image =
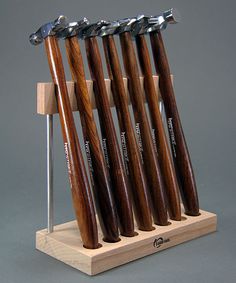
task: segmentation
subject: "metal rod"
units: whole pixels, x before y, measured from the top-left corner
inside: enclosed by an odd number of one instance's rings
[[[53,232],[53,115],[47,115],[47,229],[48,233],[49,233]]]

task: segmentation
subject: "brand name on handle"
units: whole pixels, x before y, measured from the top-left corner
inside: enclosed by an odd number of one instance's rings
[[[85,144],[85,150],[87,157],[89,168],[90,172],[93,172],[93,167],[91,155],[89,143],[89,141],[86,141]]]
[[[90,148],[90,144],[89,141],[85,141],[85,150],[87,157],[87,159],[89,167],[90,172],[94,172],[93,166],[92,163]]]
[[[125,168],[127,175],[129,175],[128,164],[129,161],[127,148],[126,141],[126,134],[125,132],[121,132],[121,142],[123,154],[124,160]]]
[[[89,170],[90,171],[91,183],[93,186],[94,184],[93,173],[94,171],[92,163],[92,161],[90,149],[90,145],[89,141],[85,141],[85,150],[87,158]]]
[[[158,152],[157,149],[157,144],[155,132],[155,129],[152,129],[152,138],[155,152],[157,153]]]
[[[174,131],[173,122],[173,118],[168,118],[167,122],[168,126],[168,127],[170,138],[171,143],[172,147],[173,155],[176,159],[176,143]]]
[[[66,160],[68,171],[69,174],[71,174],[71,168],[69,158],[69,156],[68,143],[64,143],[64,148]]]
[[[108,154],[107,146],[107,142],[106,138],[103,138],[102,140],[102,144],[104,152],[104,155],[107,167],[110,168],[110,166]]]
[[[140,152],[142,163],[142,164],[144,163],[143,158],[143,148],[141,135],[140,128],[140,123],[136,123],[135,127],[138,144],[138,147]]]

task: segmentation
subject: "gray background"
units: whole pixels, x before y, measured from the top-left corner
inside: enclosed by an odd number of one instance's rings
[[[234,203],[236,199],[235,180],[235,57],[236,42],[235,37],[236,22],[235,17],[235,1],[175,1],[163,0],[87,1],[73,0],[63,1],[1,0],[0,5],[1,41],[0,50],[0,85],[1,89],[0,116],[1,137],[0,142],[0,188],[1,192],[0,203],[0,283],[27,282],[86,282],[94,280],[98,282],[141,282],[145,281],[172,282],[232,282],[236,279],[235,207]],[[35,250],[34,245],[35,231],[46,226],[45,137],[45,118],[35,114],[35,86],[37,81],[51,81],[43,46],[31,47],[28,41],[28,35],[45,22],[53,19],[60,14],[66,14],[71,21],[86,16],[93,21],[103,18],[108,19],[122,18],[140,13],[154,14],[173,6],[177,7],[183,16],[182,24],[170,27],[164,35],[172,71],[175,75],[175,85],[177,100],[195,171],[202,208],[217,213],[219,217],[218,232],[142,259],[91,278]],[[57,117],[55,121],[55,149],[56,153],[55,162],[55,200],[56,224],[73,219],[71,203],[59,126]]]

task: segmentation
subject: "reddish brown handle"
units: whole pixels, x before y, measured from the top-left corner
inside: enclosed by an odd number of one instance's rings
[[[157,93],[156,92],[152,74],[152,68],[148,49],[146,41],[144,35],[136,35],[136,42],[140,65],[144,79],[144,87],[146,95],[149,108],[150,116],[151,120],[152,128],[154,132],[157,150],[159,161],[167,195],[168,205],[169,214],[171,219],[176,220],[181,220],[181,212],[178,181],[177,180],[173,162],[172,160],[167,138],[165,132],[164,126],[162,122],[162,118],[159,109]]]
[[[129,185],[124,170],[121,156],[113,122],[107,93],[104,78],[102,63],[96,37],[86,38],[85,41],[86,49],[89,67],[92,79],[94,83],[94,88],[96,104],[98,111],[105,154],[107,158],[112,184],[112,187],[114,191],[114,196],[116,201],[117,209],[120,221],[120,227],[122,235],[129,236],[134,236],[134,226],[132,210],[129,194]]]
[[[56,95],[60,120],[62,130],[62,134],[64,142],[65,151],[70,182],[73,202],[76,217],[84,246],[93,249],[99,247],[98,240],[98,234],[94,208],[89,184],[80,149],[77,135],[70,104],[67,90],[65,77],[61,54],[56,37],[50,36],[45,39],[46,51],[51,74],[53,81],[56,86]]]
[[[109,76],[111,80],[111,84],[113,96],[117,112],[121,135],[121,140],[124,159],[126,166],[126,171],[130,180],[133,199],[133,203],[136,219],[139,229],[144,230],[152,230],[152,220],[151,213],[148,202],[148,194],[145,174],[144,174],[140,155],[135,137],[135,136],[128,107],[128,98],[124,86],[122,73],[115,43],[113,36],[111,35],[103,37],[103,43],[106,59]]]
[[[174,91],[170,77],[170,70],[167,57],[164,46],[162,38],[161,33],[152,32],[150,36],[153,54],[156,71],[160,78],[159,83],[162,96],[165,108],[168,126],[169,134],[173,157],[177,174],[180,181],[180,186],[182,198],[185,209],[186,214],[190,215],[195,216],[199,215],[199,205],[196,185],[194,175],[188,150],[183,131],[179,115],[175,98]]]
[[[77,102],[80,114],[81,122],[84,138],[86,152],[87,154],[91,178],[92,182],[96,205],[100,223],[104,237],[104,241],[111,242],[115,242],[119,241],[118,220],[115,206],[112,195],[108,173],[105,163],[93,115],[93,113],[86,82],[82,57],[78,40],[76,36],[70,37],[65,40],[68,61],[70,66],[72,77],[75,82]]]
[[[160,172],[160,170],[153,144],[152,139],[151,133],[145,108],[143,96],[139,77],[139,73],[134,47],[132,41],[130,32],[125,32],[120,35],[120,39],[125,70],[128,80],[128,84],[131,101],[133,108],[139,145],[140,147],[144,162],[144,166],[146,174],[148,180],[149,188],[151,196],[154,220],[156,224],[163,225],[167,225],[168,223],[167,208],[165,202],[164,191],[164,187]]]

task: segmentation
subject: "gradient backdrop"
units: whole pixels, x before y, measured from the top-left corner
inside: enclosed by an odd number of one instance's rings
[[[235,123],[235,84],[236,44],[235,35],[236,21],[234,16],[236,5],[234,0],[216,1],[203,1],[135,0],[106,1],[54,0],[1,0],[0,5],[1,42],[0,49],[0,127],[1,131],[0,146],[0,279],[0,283],[53,282],[128,282],[214,282],[232,282],[236,277],[235,204],[236,197],[235,182],[235,140],[236,136]],[[35,231],[46,226],[46,157],[45,152],[46,118],[36,114],[36,81],[51,81],[43,46],[33,47],[28,43],[28,36],[42,24],[64,13],[72,21],[87,16],[92,22],[101,19],[116,19],[135,15],[139,13],[156,14],[173,6],[178,7],[183,19],[180,24],[171,27],[163,34],[172,71],[175,76],[175,87],[177,100],[195,171],[201,205],[201,208],[217,213],[219,218],[218,232],[142,259],[91,278],[35,250]],[[58,118],[55,117],[55,223],[61,223],[73,219],[73,215]],[[65,63],[68,75],[68,67]]]

